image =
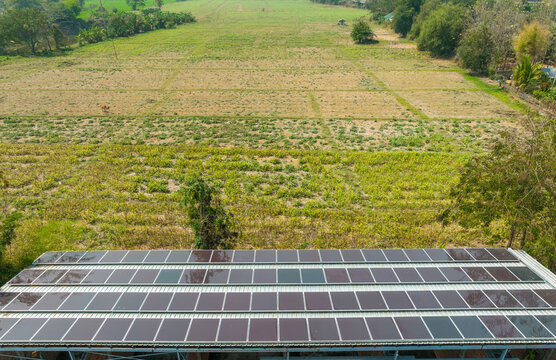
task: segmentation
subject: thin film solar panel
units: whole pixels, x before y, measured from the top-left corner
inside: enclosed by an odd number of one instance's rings
[[[126,341],[134,341],[149,342],[153,340],[159,328],[162,319],[135,319],[133,323],[129,329],[125,338]]]
[[[46,270],[32,283],[35,284],[53,284],[57,282],[66,272],[66,270]]]
[[[453,261],[453,260],[444,249],[424,249],[424,250],[429,257],[430,257],[432,261],[437,262],[448,262]]]
[[[280,337],[280,341],[308,341],[308,332],[306,319],[300,318],[284,318],[279,320]]]
[[[556,336],[556,315],[537,315],[536,318],[550,331]]]
[[[277,319],[250,319],[249,336],[249,341],[270,342],[277,341]]]
[[[250,307],[251,297],[251,293],[234,293],[230,292],[226,294],[224,306],[224,311],[249,311]]]
[[[423,282],[423,280],[418,273],[415,268],[394,268],[394,270],[400,282],[405,283],[418,283]]]
[[[462,267],[462,268],[466,273],[473,281],[486,282],[492,282],[496,280],[483,268],[481,267]]]
[[[509,270],[522,281],[543,281],[541,277],[540,277],[531,270],[529,268],[521,266],[522,267],[508,267],[508,271]]]
[[[273,284],[277,282],[277,278],[276,271],[275,269],[255,269],[254,272],[253,283],[258,284]]]
[[[397,310],[414,309],[414,307],[410,299],[407,294],[403,291],[383,291],[382,294],[387,304],[389,309],[393,310]]]
[[[300,311],[305,310],[304,302],[303,298],[303,294],[299,292],[278,292],[278,298],[279,310],[284,311]]]
[[[324,250],[319,250],[319,252],[322,262],[335,263],[342,262],[342,258],[339,250],[329,249],[322,249]]]
[[[199,300],[197,304],[196,311],[221,311],[223,306],[225,293],[200,293]]]
[[[552,307],[556,307],[556,290],[554,289],[538,289],[534,291],[547,303]]]
[[[367,327],[363,318],[337,318],[337,322],[341,337],[343,341],[354,341],[369,340],[370,338],[369,333]]]
[[[452,316],[451,318],[459,330],[462,335],[467,339],[488,339],[493,337],[489,331],[479,319],[475,316]]]
[[[231,269],[230,271],[229,284],[248,284],[252,283],[253,277],[253,270],[251,269]]]
[[[57,309],[71,293],[65,292],[67,293],[59,292],[51,292],[45,294],[32,308],[33,311],[53,311]]]
[[[397,340],[402,338],[392,318],[386,317],[380,317],[378,318],[366,318],[367,324],[372,337],[375,340]]]
[[[438,282],[447,282],[447,281],[446,277],[442,274],[438,268],[428,267],[424,267],[422,268],[416,268],[417,272],[418,272],[425,282],[435,283]]]
[[[1,339],[3,335],[7,333],[7,331],[20,319],[14,318],[0,318],[0,339]]]
[[[122,263],[142,263],[146,257],[148,255],[149,251],[141,250],[137,250],[133,251],[129,251],[123,258],[121,262]]]
[[[188,262],[201,263],[208,263],[210,260],[212,255],[212,251],[210,250],[193,250],[189,258]]]
[[[350,282],[346,269],[340,268],[325,268],[324,271],[326,277],[327,283],[348,283]]]
[[[63,340],[66,341],[91,341],[96,333],[103,323],[105,319],[101,318],[81,318],[77,319],[73,325],[66,334]]]
[[[85,255],[85,251],[70,251],[65,253],[55,262],[58,264],[73,263],[77,263],[78,260],[84,255]]]
[[[30,293],[21,293],[6,306],[4,307],[3,311],[24,311],[28,310],[39,301],[39,300],[43,295],[43,293],[34,293],[28,292]]]
[[[307,292],[303,295],[305,296],[305,301],[306,307],[308,311],[328,311],[332,309],[329,293],[327,292]]]
[[[495,257],[488,251],[486,249],[476,248],[474,249],[467,249],[467,252],[471,254],[476,260],[483,261],[496,261]]]
[[[446,251],[454,260],[459,261],[472,261],[475,259],[464,249],[446,249]]]
[[[515,275],[506,268],[504,267],[485,267],[485,268],[497,281],[501,281],[514,282],[521,281]]]
[[[87,307],[87,310],[92,311],[109,311],[113,309],[118,300],[122,294],[114,292],[101,292],[96,294],[94,298]]]
[[[403,250],[410,261],[415,262],[430,262],[431,260],[423,249],[405,249]]]
[[[252,300],[251,309],[254,311],[277,311],[277,294],[273,292],[266,293],[252,293]]]
[[[34,336],[31,341],[60,341],[72,325],[77,319],[63,318],[50,318],[45,324]]]
[[[539,308],[549,307],[549,305],[536,294],[530,290],[510,290],[511,295],[517,299],[524,307]]]
[[[529,338],[552,338],[553,336],[539,321],[532,316],[526,316],[514,315],[512,316],[508,316],[508,318],[518,329],[523,335]]]
[[[46,321],[48,319],[40,318],[24,318],[18,322],[3,336],[2,341],[28,341],[39,329]]]
[[[439,269],[447,279],[451,282],[471,282],[471,280],[461,268],[457,267],[443,267]]]
[[[496,338],[523,338],[523,336],[508,319],[504,316],[479,316],[481,320]]]
[[[213,263],[228,263],[232,262],[233,256],[233,250],[215,250],[210,261]]]
[[[218,334],[218,341],[223,342],[243,342],[247,340],[247,333],[248,329],[249,321],[248,319],[222,319],[220,323],[220,328]]]
[[[312,341],[335,341],[339,340],[339,336],[337,327],[335,319],[331,318],[309,318],[308,321],[310,337]]]
[[[407,293],[414,305],[416,309],[438,309],[442,308],[441,306],[434,296],[431,291],[408,291]]]
[[[123,293],[116,304],[113,309],[115,311],[136,311],[140,309],[148,293],[131,293]]]
[[[73,292],[59,308],[58,310],[63,311],[80,311],[85,309],[87,305],[88,305],[95,295],[94,293]]]
[[[188,260],[190,256],[191,252],[190,250],[172,250],[166,259],[166,263],[186,263]]]
[[[250,263],[254,262],[255,256],[255,251],[253,250],[237,250],[234,252],[233,263]]]
[[[399,282],[394,272],[391,268],[372,268],[371,271],[376,283],[395,283]]]
[[[206,273],[206,269],[184,269],[182,275],[181,279],[179,281],[180,284],[199,284],[203,283]]]
[[[458,292],[460,295],[467,303],[471,308],[495,308],[495,306],[483,292],[479,290],[459,290]]]
[[[143,263],[150,263],[148,264],[159,263],[161,264],[166,263],[165,262],[168,257],[170,253],[170,251],[166,250],[153,250],[149,252],[149,253],[143,261]]]
[[[105,283],[112,273],[114,271],[111,269],[94,269],[89,272],[89,274],[82,280],[81,284],[101,284]]]
[[[387,261],[386,257],[382,251],[383,250],[377,249],[369,249],[365,250],[362,250],[364,257],[367,262],[385,262]]]
[[[123,250],[111,250],[106,253],[99,261],[99,263],[120,263],[124,257],[128,252],[129,251]]]
[[[303,263],[318,263],[321,261],[318,250],[309,250],[305,249],[303,250],[299,250],[298,253],[299,257],[299,261]]]
[[[276,262],[276,250],[256,250],[255,257],[255,262],[268,263],[272,263]]]
[[[25,269],[22,271],[16,276],[7,283],[17,285],[22,284],[29,284],[36,280],[44,271],[43,269]]]
[[[397,317],[393,319],[397,323],[398,328],[404,339],[430,339],[432,338],[423,321],[420,317]]]
[[[301,283],[301,278],[299,269],[278,269],[278,283],[283,284],[288,284]]]
[[[374,280],[368,268],[348,268],[347,270],[352,283],[372,283],[375,281]]]
[[[70,270],[65,273],[60,279],[58,282],[60,284],[78,284],[87,276],[90,271],[91,270],[83,270],[77,269],[75,270]]]
[[[173,293],[152,292],[148,295],[143,304],[141,308],[142,311],[166,311],[169,305],[173,295]]]
[[[186,293],[175,293],[168,309],[170,311],[182,312],[185,311],[191,311],[195,309],[199,295],[198,293],[192,293],[188,292]]]
[[[344,262],[363,262],[364,260],[361,250],[357,249],[342,249],[340,251],[344,260]]]
[[[105,321],[95,336],[94,341],[121,341],[125,335],[131,324],[134,319],[126,318],[112,318]]]
[[[162,269],[158,275],[158,276],[155,281],[155,284],[176,284],[179,282],[182,275],[183,270],[179,269]]]
[[[359,310],[359,306],[354,292],[345,291],[347,292],[331,292],[330,294],[333,306],[335,310]]]
[[[228,283],[229,269],[208,269],[205,277],[204,282],[206,284],[224,284]]]
[[[325,283],[325,281],[324,274],[322,269],[301,269],[301,273],[302,281],[305,284],[320,284]]]
[[[107,280],[106,283],[109,284],[127,284],[130,282],[134,275],[137,270],[135,269],[115,269],[111,275]]]
[[[435,339],[461,339],[462,336],[452,322],[449,317],[444,317],[435,316],[431,317],[423,317],[423,320],[432,335]]]
[[[2,292],[4,293],[0,293],[0,309],[7,305],[8,304],[15,298],[20,294],[18,293],[12,293]]]
[[[504,290],[484,290],[484,292],[495,305],[499,308],[520,308],[522,307],[517,300],[506,291]]]
[[[46,252],[39,257],[39,258],[35,260],[35,263],[39,264],[54,263],[66,252],[63,251],[49,251],[51,252]]]
[[[156,269],[138,269],[136,273],[134,275],[130,282],[130,284],[153,284],[158,275],[160,270]]]
[[[386,257],[389,262],[408,262],[409,260],[407,256],[405,254],[403,250],[399,249],[384,249],[383,251]]]
[[[434,295],[445,309],[465,309],[470,307],[467,304],[458,293],[457,291],[447,290],[441,291],[433,291]]]
[[[181,342],[185,341],[187,332],[191,321],[188,319],[166,319],[162,321],[156,337],[156,341],[165,342]]]
[[[507,249],[497,248],[488,248],[490,249],[486,249],[498,260],[503,261],[515,261],[517,260],[514,255],[511,254]]]
[[[102,257],[106,254],[106,251],[87,251],[77,262],[77,263],[82,264],[91,264],[98,263]]]
[[[296,263],[299,261],[298,257],[297,250],[277,250],[277,262],[282,263]]]
[[[388,309],[381,294],[379,291],[360,291],[356,293],[357,297],[362,310],[381,310]]]

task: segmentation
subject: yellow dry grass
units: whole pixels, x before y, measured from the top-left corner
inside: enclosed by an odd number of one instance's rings
[[[387,92],[381,92],[377,91],[371,92],[320,92],[315,95],[323,117],[332,118],[332,117],[345,118],[351,117],[358,118],[390,118],[394,117],[403,118],[413,118],[413,114],[400,104],[393,95]]]
[[[385,83],[388,88],[393,89],[405,90],[414,89],[466,89],[477,88],[472,82],[465,80],[463,75],[458,72],[421,71],[417,72],[403,71],[376,71],[375,74],[379,79]]]

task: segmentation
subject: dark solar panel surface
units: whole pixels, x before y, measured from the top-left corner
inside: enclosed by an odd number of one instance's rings
[[[97,343],[120,344],[176,343],[197,346],[224,343],[269,343],[282,344],[331,343],[473,342],[517,340],[556,341],[556,286],[520,259],[504,249],[346,249],[340,250],[189,250],[48,252],[38,258],[32,267],[15,276],[0,292],[0,343],[63,343],[70,344]]]

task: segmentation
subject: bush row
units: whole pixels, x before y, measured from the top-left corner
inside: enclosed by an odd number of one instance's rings
[[[125,37],[154,30],[171,28],[177,25],[194,22],[195,18],[188,12],[174,13],[155,10],[157,11],[144,11],[140,14],[129,12],[113,13],[104,18],[97,17],[92,21],[93,25],[87,29],[82,29],[78,35],[79,44],[94,43],[105,40],[108,38]]]

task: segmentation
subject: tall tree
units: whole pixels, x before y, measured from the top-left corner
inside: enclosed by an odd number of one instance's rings
[[[126,3],[131,7],[133,11],[137,10],[138,7],[142,7],[145,6],[145,0],[126,0]]]
[[[460,60],[463,66],[476,72],[486,74],[493,60],[493,50],[494,44],[488,27],[483,24],[475,29],[469,29],[463,36],[458,51]]]
[[[554,271],[556,267],[556,168],[555,164],[556,154],[556,118],[544,118],[536,119],[530,118],[524,122],[522,132],[507,130],[496,143],[491,153],[474,157],[462,169],[459,183],[453,187],[451,194],[454,200],[452,206],[442,214],[441,218],[446,221],[452,219],[465,226],[482,226],[486,228],[496,219],[509,225],[508,238],[508,247],[514,246],[515,238],[519,238],[519,247],[526,249]]]
[[[158,9],[160,10],[162,8],[163,4],[163,0],[155,0],[155,4]]]
[[[424,0],[397,0],[392,21],[392,24],[395,32],[405,37],[411,29],[414,19],[419,12],[422,4]]]
[[[552,39],[552,34],[549,27],[538,22],[534,20],[534,22],[524,25],[520,32],[514,40],[514,48],[518,57],[530,56],[533,62],[543,59],[545,56]]]
[[[216,188],[209,184],[201,177],[195,177],[188,181],[184,190],[184,203],[186,207],[189,220],[195,235],[195,248],[203,249],[232,248],[239,234],[235,229],[235,225],[233,219],[233,215],[224,209],[216,192]]]
[[[443,56],[452,54],[457,46],[465,27],[465,21],[467,14],[467,10],[461,6],[448,3],[442,5],[431,13],[431,14],[423,24],[417,41],[419,50],[428,50],[435,56]]]
[[[0,27],[8,40],[20,43],[27,45],[33,54],[35,54],[37,50],[37,46],[42,39],[46,39],[48,35],[48,29],[49,27],[46,14],[39,10],[31,8],[27,8],[23,9],[19,9],[9,10],[0,16]]]

